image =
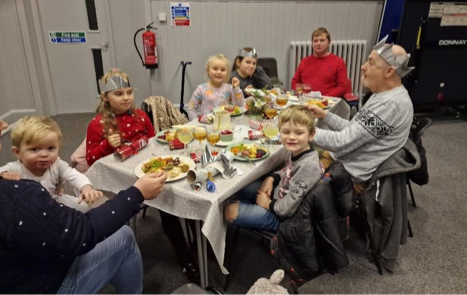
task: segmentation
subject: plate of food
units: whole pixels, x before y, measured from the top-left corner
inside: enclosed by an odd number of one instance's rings
[[[316,98],[312,98],[307,101],[307,104],[311,105],[312,104],[316,105],[323,109],[328,109],[332,107],[332,106],[335,102],[332,100],[325,98],[319,98],[321,99]]]
[[[269,149],[263,145],[255,143],[241,142],[237,142],[227,146],[226,151],[230,151],[234,155],[234,159],[241,161],[258,161],[263,159],[269,156]]]
[[[176,134],[174,136],[174,138],[177,138],[177,129],[173,128],[171,129],[165,129],[158,132],[157,132],[156,136],[156,140],[161,143],[166,144],[167,144],[167,140],[166,138],[168,134],[172,133]],[[190,141],[191,142],[193,139]]]
[[[228,105],[224,106],[216,107],[213,111],[215,112],[219,110],[225,110],[229,112],[232,117],[238,116],[242,115],[246,111],[245,107],[236,106],[232,105]]]
[[[175,181],[186,177],[189,170],[195,169],[195,164],[193,160],[185,156],[163,155],[164,156],[153,157],[138,164],[135,168],[135,173],[138,178],[144,176],[145,174],[152,173],[160,171],[167,171],[167,178],[166,182]]]

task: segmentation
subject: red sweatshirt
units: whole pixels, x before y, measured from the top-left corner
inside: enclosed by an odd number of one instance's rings
[[[348,78],[347,75],[347,71],[345,63],[343,59],[331,53],[327,56],[320,58],[318,58],[313,55],[308,56],[302,60],[292,80],[291,86],[294,91],[297,83],[305,83],[311,85],[312,91],[320,91],[323,95],[337,97],[343,97],[346,92],[346,88]]]
[[[115,150],[110,144],[104,134],[103,126],[101,122],[102,118],[102,114],[98,113],[88,125],[86,141],[86,158],[87,162],[90,166],[97,160],[114,152]],[[121,138],[126,141],[131,142],[139,136],[144,135],[151,139],[155,134],[154,128],[146,114],[142,110],[136,109],[138,116],[131,114],[125,113],[115,116]]]

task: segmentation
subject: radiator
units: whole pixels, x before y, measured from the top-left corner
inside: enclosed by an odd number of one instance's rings
[[[361,66],[365,63],[367,56],[366,50],[367,40],[338,40],[336,41],[332,41],[330,47],[330,52],[342,58],[345,62],[348,76],[352,83],[352,90],[355,96],[356,94],[362,100],[362,87],[360,82]],[[290,76],[289,81],[290,81],[302,59],[312,54],[312,48],[311,41],[291,41],[291,47],[289,69]]]

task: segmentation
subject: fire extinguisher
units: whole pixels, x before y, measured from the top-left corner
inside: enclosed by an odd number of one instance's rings
[[[157,30],[157,28],[152,27],[153,22],[143,28],[138,29],[134,35],[134,44],[138,54],[142,62],[143,66],[149,69],[153,69],[158,68],[157,48],[156,45],[156,34],[150,30]],[[136,42],[137,34],[142,31],[146,31],[142,35],[143,46],[144,60],[140,53]]]

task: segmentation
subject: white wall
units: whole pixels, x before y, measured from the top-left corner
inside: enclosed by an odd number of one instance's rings
[[[25,51],[22,40],[22,36],[15,0],[2,0],[0,3],[0,118],[8,123],[12,123],[27,114],[35,114],[38,110],[32,91]],[[43,111],[39,109],[39,114]]]
[[[138,106],[148,95],[163,95],[178,105],[180,98],[181,70],[180,61],[192,61],[193,65],[187,67],[185,91],[185,102],[188,102],[196,86],[205,81],[205,62],[210,55],[224,52],[232,62],[239,47],[250,46],[256,47],[262,57],[275,57],[278,62],[279,78],[286,84],[293,73],[288,73],[289,47],[290,42],[296,40],[308,40],[313,30],[322,25],[330,30],[332,39],[364,39],[373,45],[375,41],[383,4],[383,0],[363,1],[344,0],[324,1],[275,1],[247,0],[227,1],[223,0],[191,1],[192,21],[192,28],[175,28],[170,26],[169,1],[161,0],[142,0],[138,1],[112,0],[109,5],[116,65],[129,73],[133,85],[139,89],[136,94]],[[53,83],[69,83],[71,77],[63,76],[64,81],[51,81],[50,69],[47,61],[43,33],[36,24],[41,22],[35,2],[28,0],[0,0],[0,118],[6,119],[9,123],[26,114],[39,114],[54,115],[56,111]],[[149,23],[152,18],[159,29],[157,39],[160,68],[152,71],[143,68],[133,45],[133,34],[139,28]],[[166,23],[160,23],[157,16],[161,12],[166,12],[168,19]],[[69,94],[77,96],[81,94]]]
[[[162,95],[176,103],[180,101],[181,70],[180,61],[192,61],[193,65],[187,67],[184,102],[188,102],[196,86],[205,80],[205,62],[209,56],[219,53],[225,54],[232,63],[239,47],[251,46],[256,48],[262,57],[276,57],[278,64],[279,78],[285,85],[294,73],[288,73],[288,67],[290,42],[295,40],[309,40],[313,30],[323,25],[331,32],[331,39],[363,39],[374,45],[377,34],[383,3],[382,1],[253,1],[191,1],[192,28],[170,27],[170,1],[162,0],[151,0],[152,18],[159,29],[157,35],[158,52],[160,60],[160,65],[151,81],[154,94]],[[158,17],[160,12],[166,13],[169,20],[165,23],[159,22]]]

